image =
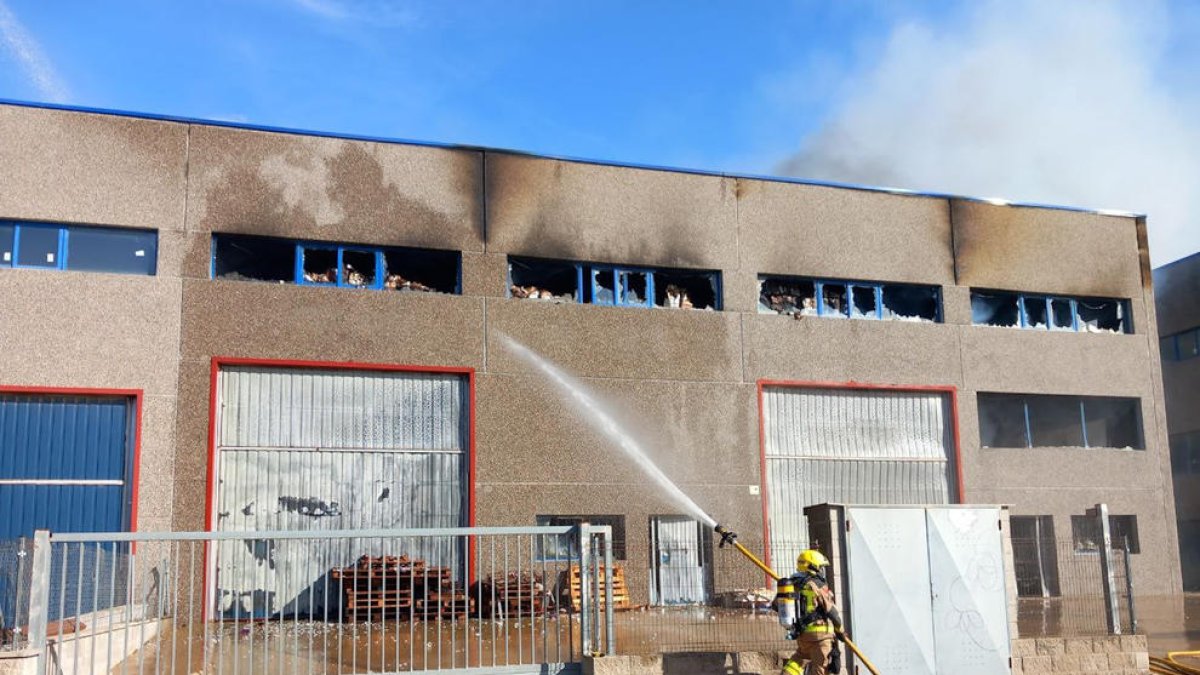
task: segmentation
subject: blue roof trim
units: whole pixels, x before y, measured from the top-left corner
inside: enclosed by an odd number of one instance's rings
[[[833,181],[743,173],[737,173],[631,162],[624,162],[539,153],[503,148],[344,133],[205,119],[171,115],[0,98],[0,105],[4,105],[116,116],[188,124],[194,124],[245,130],[392,144],[399,144],[444,149],[489,152],[594,165],[707,176],[855,190],[905,196],[960,200],[1023,208],[1034,208],[1131,218],[1145,218],[1145,214],[1130,211],[1090,208],[980,197]]]

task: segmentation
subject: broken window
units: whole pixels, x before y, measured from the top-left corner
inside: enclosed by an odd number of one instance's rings
[[[214,235],[212,270],[213,278],[333,286],[352,288],[458,293],[461,258],[459,252],[434,250],[300,242],[273,238],[241,235]]]
[[[1022,448],[1029,447],[1024,399],[1020,394],[1004,394],[978,393],[978,411],[981,448]]]
[[[777,277],[761,277],[759,283],[760,292],[759,313],[770,313],[804,315],[816,315],[816,284],[813,280],[793,279]]]
[[[981,446],[995,448],[1054,447],[1124,448],[1143,449],[1139,400],[1134,398],[982,393],[977,395]]]
[[[1083,397],[1086,441],[1088,447],[1128,448],[1137,449],[1143,448],[1138,399],[1130,398]]]
[[[610,268],[597,268],[592,270],[592,289],[591,300],[593,304],[610,305],[616,304],[616,271]]]
[[[1079,323],[1079,329],[1088,332],[1106,332],[1119,333],[1130,332],[1124,321],[1125,303],[1117,300],[1089,299],[1078,299],[1077,308]]]
[[[613,559],[626,560],[626,540],[625,515],[536,515],[536,525],[540,527],[577,527],[585,523],[595,526],[610,526],[612,533],[612,541]],[[547,536],[540,537],[537,556],[539,561],[579,561],[579,553],[577,546],[578,538],[574,536]]]
[[[57,227],[35,226],[21,225],[17,233],[17,250],[16,257],[18,266],[60,269],[59,258],[59,244],[62,228]]]
[[[628,306],[649,306],[648,292],[650,275],[646,272],[620,271],[618,276],[621,290],[621,304]]]
[[[1061,298],[1054,298],[1050,300],[1051,306],[1051,330],[1075,330],[1075,311],[1073,307],[1073,301]]]
[[[1024,320],[1023,327],[1030,328],[1048,328],[1048,320],[1047,301],[1045,297],[1021,297]]]
[[[877,288],[869,286],[856,286],[851,287],[852,294],[851,301],[851,316],[855,318],[878,318]]]
[[[1082,447],[1086,445],[1083,431],[1081,402],[1078,398],[1066,396],[1029,396],[1026,400],[1031,438],[1030,445],[1034,447]]]
[[[424,249],[391,248],[383,250],[384,277],[382,287],[386,290],[456,294],[461,292],[460,283],[461,255],[455,251]]]
[[[819,302],[818,300],[819,315],[839,318],[848,316],[848,304],[846,294],[846,286],[840,283],[820,282],[818,286]]]
[[[879,319],[940,322],[940,289],[935,286],[912,285],[763,276],[759,280],[760,295],[758,309],[760,313],[792,314],[797,316],[816,315],[824,317],[848,317],[860,319]]]
[[[972,291],[971,299],[973,324],[1003,327],[1020,327],[1020,313],[1018,305],[1018,295],[1011,293],[984,291]]]
[[[579,301],[579,265],[566,262],[525,258],[509,258],[509,296],[515,298],[566,301]]]
[[[264,281],[282,283],[294,282],[296,274],[296,248],[294,243],[287,240],[259,237],[224,235],[214,235],[213,277],[219,279]]]
[[[938,320],[940,301],[940,291],[937,287],[908,285],[883,285],[882,290],[882,318],[910,321],[922,321],[933,322]]]
[[[1103,539],[1103,534],[1099,517],[1091,515],[1072,515],[1071,519],[1074,548],[1076,553],[1089,553],[1099,551]],[[1140,553],[1136,515],[1108,515],[1109,531],[1112,548],[1120,550],[1127,546],[1131,555]]]
[[[973,324],[1044,330],[1088,332],[1131,332],[1127,318],[1127,302],[1122,300],[1086,298],[1058,297],[998,291],[971,289]]]
[[[334,285],[338,283],[338,252],[336,248],[314,247],[300,248],[302,276],[299,283],[305,284]]]
[[[705,309],[714,310],[719,308],[718,304],[719,292],[716,272],[664,271],[655,270],[654,275],[654,305],[660,307],[678,309]]]
[[[378,275],[377,270],[379,263],[377,252],[347,249],[342,251],[341,278],[341,285],[360,288],[375,288]]]

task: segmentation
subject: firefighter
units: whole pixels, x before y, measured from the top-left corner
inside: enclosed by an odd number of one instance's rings
[[[830,563],[820,551],[810,549],[802,552],[797,558],[797,573],[789,581],[794,590],[795,608],[795,623],[788,636],[797,639],[797,650],[784,665],[781,675],[823,675],[840,672],[841,654],[835,639],[843,636],[842,620],[831,591],[828,586],[824,570]],[[807,669],[802,668],[807,661]]]

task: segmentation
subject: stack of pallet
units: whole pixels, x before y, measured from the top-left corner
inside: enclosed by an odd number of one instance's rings
[[[342,606],[344,618],[356,621],[398,620],[412,618],[456,618],[467,614],[472,605],[462,589],[453,582],[451,570],[445,567],[428,567],[424,560],[412,560],[405,556],[362,556],[355,565],[332,570],[332,577],[341,583],[344,601]]]
[[[613,565],[612,593],[614,610],[629,609],[631,605],[623,568],[619,565]],[[579,565],[571,565],[568,574],[570,601],[572,610],[578,612],[582,605],[581,599],[582,591],[582,578]],[[600,594],[600,606],[604,607],[607,602],[605,595],[606,586],[604,569],[600,568],[599,572]],[[594,579],[588,582],[594,584]],[[594,585],[591,591],[594,592]]]
[[[500,578],[490,578],[488,582],[494,595],[495,603],[492,607],[492,614],[503,614],[510,617],[519,616],[530,616],[544,613],[550,609],[544,583],[544,574],[521,572],[511,572]]]

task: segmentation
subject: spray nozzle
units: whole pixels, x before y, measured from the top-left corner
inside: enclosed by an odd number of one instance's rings
[[[716,525],[715,530],[721,537],[719,548],[723,548],[727,545],[731,545],[735,544],[738,536],[736,533],[721,525]]]

